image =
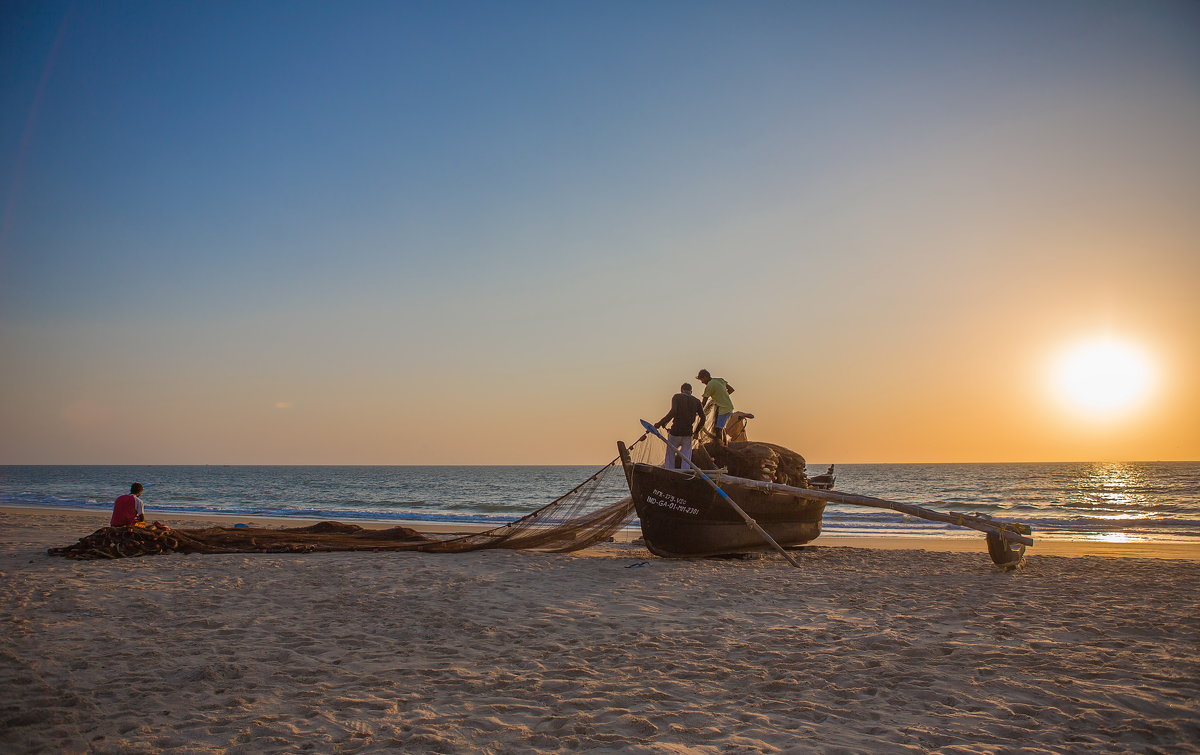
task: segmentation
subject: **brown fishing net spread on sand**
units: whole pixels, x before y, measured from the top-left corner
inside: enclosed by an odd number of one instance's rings
[[[615,459],[571,491],[539,509],[511,523],[479,533],[441,538],[430,537],[404,527],[376,530],[335,522],[324,522],[308,527],[278,529],[213,527],[189,530],[150,526],[103,527],[69,547],[50,549],[48,554],[77,559],[117,558],[168,553],[296,553],[326,551],[414,551],[436,553],[454,553],[497,548],[563,552],[575,551],[607,540],[635,516],[631,498],[614,501],[598,500],[605,481],[620,468]]]

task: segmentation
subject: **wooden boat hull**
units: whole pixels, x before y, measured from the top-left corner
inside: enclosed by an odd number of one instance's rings
[[[672,470],[646,464],[629,463],[625,466],[631,494],[647,548],[656,556],[682,558],[741,554],[773,550],[771,546],[757,533],[695,472]],[[738,478],[725,475],[712,475],[714,479],[733,500],[783,547],[803,545],[819,536],[825,502],[808,500],[782,492],[740,486]]]

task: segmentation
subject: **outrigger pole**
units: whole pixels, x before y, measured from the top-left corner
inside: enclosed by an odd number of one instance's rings
[[[1003,570],[1014,569],[1022,563],[1026,546],[1034,544],[1029,526],[1021,523],[997,521],[983,515],[936,511],[916,505],[845,493],[794,487],[782,484],[753,481],[744,481],[740,484],[748,489],[757,487],[770,492],[784,492],[810,500],[847,505],[886,509],[920,518],[973,529],[985,533],[989,557]]]
[[[683,461],[717,492],[740,516],[746,524],[782,555],[793,567],[800,568],[800,564],[781,546],[752,518],[715,482],[687,458],[677,453],[678,458]],[[647,432],[666,442],[666,440],[650,422],[640,420]]]
[[[998,521],[978,515],[952,512],[942,512],[915,505],[847,493],[801,488],[778,483],[770,483],[748,480],[741,483],[746,488],[760,487],[766,492],[786,492],[801,498],[830,503],[888,509],[916,517],[974,529],[1010,542],[1026,545],[1034,545],[1034,540],[1028,536],[1031,530],[1029,526],[1019,523]]]

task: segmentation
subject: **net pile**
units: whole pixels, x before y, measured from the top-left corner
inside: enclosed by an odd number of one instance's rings
[[[698,446],[693,450],[693,460],[704,469],[726,469],[729,475],[743,478],[806,488],[810,486],[804,456],[779,445],[757,441],[741,441],[723,445],[713,442]]]
[[[48,554],[80,560],[107,559],[171,553],[298,553],[361,550],[381,551],[411,550],[414,545],[431,541],[427,537],[405,526],[381,530],[370,530],[356,525],[333,522],[322,522],[308,527],[277,529],[214,527],[196,530],[176,529],[161,526],[104,527],[81,539],[75,545],[47,550]]]

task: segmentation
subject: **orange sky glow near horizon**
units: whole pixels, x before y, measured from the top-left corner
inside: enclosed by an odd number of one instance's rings
[[[153,4],[125,13],[103,5],[45,4],[9,14],[14,43],[1,52],[0,105],[25,116],[0,129],[0,172],[7,187],[0,251],[0,464],[602,464],[667,410],[672,393],[704,367],[735,385],[735,407],[754,414],[749,437],[794,448],[813,464],[1200,460],[1200,10],[1193,4],[1015,3],[982,7],[931,3],[632,6],[615,4],[448,8],[368,3],[359,14],[306,5],[281,20],[268,4],[183,11]]]

